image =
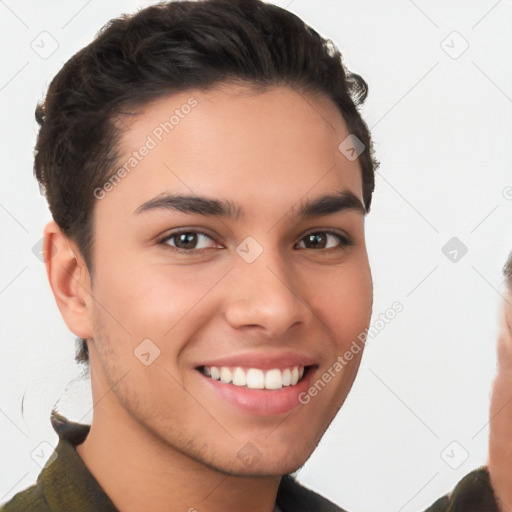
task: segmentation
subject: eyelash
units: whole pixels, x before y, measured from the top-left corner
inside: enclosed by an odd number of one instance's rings
[[[210,248],[194,249],[183,249],[171,246],[166,242],[182,234],[193,234],[205,236],[214,242],[213,238],[205,233],[191,229],[172,232],[159,240],[158,244],[164,245],[173,251],[182,254],[192,255],[200,253]],[[341,244],[337,247],[325,249],[319,249],[316,251],[326,251],[334,249],[343,250],[347,247],[353,245],[352,241],[348,236],[332,230],[320,230],[316,231],[312,231],[304,235],[300,240],[301,241],[309,235],[318,234],[328,234],[338,238]]]

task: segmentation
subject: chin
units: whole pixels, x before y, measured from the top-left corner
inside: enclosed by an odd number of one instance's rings
[[[215,470],[227,475],[241,477],[279,477],[296,471],[306,463],[315,448],[307,446],[299,447],[295,444],[291,446],[268,446],[261,450],[250,441],[242,445],[236,452],[225,452],[220,455],[221,451],[214,451],[210,457],[205,457],[205,453],[198,457],[193,457],[200,462]]]
[[[269,460],[265,461],[261,460],[252,464],[241,463],[229,468],[225,467],[216,467],[216,469],[225,474],[241,477],[281,477],[296,471],[302,467],[309,457],[298,459],[294,461],[290,460],[279,460],[277,457],[273,460]]]

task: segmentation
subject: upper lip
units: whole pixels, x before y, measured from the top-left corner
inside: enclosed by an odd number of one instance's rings
[[[199,363],[196,367],[208,366],[209,367],[232,367],[255,368],[266,370],[275,369],[282,369],[300,366],[304,367],[319,364],[313,357],[292,352],[273,353],[255,352],[250,353],[246,352],[241,354],[223,357],[206,361]]]

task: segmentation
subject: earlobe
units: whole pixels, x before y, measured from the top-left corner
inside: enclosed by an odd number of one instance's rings
[[[83,338],[92,338],[91,307],[91,286],[89,273],[84,261],[75,244],[64,235],[55,221],[49,221],[44,230],[44,238],[43,253],[49,282],[60,312],[68,328],[77,336]]]

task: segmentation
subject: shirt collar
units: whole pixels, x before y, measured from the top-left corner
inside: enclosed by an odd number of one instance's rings
[[[59,440],[54,455],[48,461],[45,467],[38,477],[38,483],[52,512],[64,512],[70,510],[77,512],[119,512],[110,499],[103,490],[100,485],[85,465],[75,449],[76,445],[84,441],[89,432],[90,426],[73,422],[52,410],[51,420],[52,426],[59,436]]]

